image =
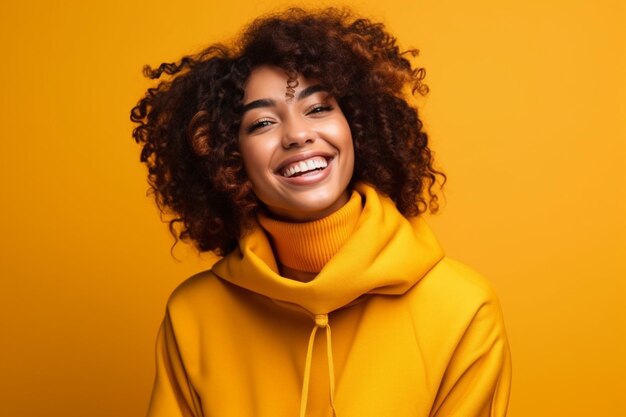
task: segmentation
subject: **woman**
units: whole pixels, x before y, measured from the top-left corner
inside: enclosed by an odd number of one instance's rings
[[[407,103],[406,93],[426,93],[423,68],[414,68],[409,60],[417,51],[400,52],[394,38],[380,25],[335,9],[313,12],[294,9],[253,22],[233,46],[213,45],[198,55],[146,72],[150,77],[173,76],[149,91],[132,111],[135,139],[144,146],[140,159],[149,167],[149,180],[161,210],[174,215],[169,226],[175,237],[194,243],[200,251],[212,251],[224,257],[209,270],[187,280],[171,295],[157,342],[157,373],[148,416],[347,416],[505,416],[510,382],[510,355],[497,299],[481,275],[446,257],[420,215],[426,210],[437,211],[436,179],[446,177],[433,168],[432,154],[416,110]]]

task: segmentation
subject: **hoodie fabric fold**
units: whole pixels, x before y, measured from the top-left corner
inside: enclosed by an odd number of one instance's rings
[[[220,277],[238,286],[270,298],[295,304],[314,314],[326,314],[344,306],[364,294],[378,294],[399,295],[404,293],[425,275],[444,256],[441,248],[421,217],[409,221],[398,213],[394,204],[389,198],[381,198],[372,187],[361,184],[356,187],[364,201],[363,210],[352,234],[340,250],[324,267],[313,281],[304,283],[281,277],[278,272],[278,266],[267,236],[260,227],[254,229],[241,239],[239,249],[214,266],[213,271]]]
[[[324,242],[310,242],[300,227],[275,237],[264,229],[272,230],[264,219],[241,239],[238,247],[208,270],[187,280],[171,295],[157,343],[157,372],[148,417],[175,416],[265,417],[323,416],[354,417],[385,416],[492,417],[505,415],[510,384],[510,355],[498,300],[487,283],[478,273],[444,256],[441,247],[421,217],[407,219],[400,214],[392,201],[367,184],[357,184],[348,205],[317,224],[306,225]],[[279,264],[318,274],[310,282],[302,282],[280,276]],[[313,261],[288,245],[316,251]]]

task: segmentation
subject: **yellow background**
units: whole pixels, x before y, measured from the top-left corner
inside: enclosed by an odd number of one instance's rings
[[[516,1],[484,0],[365,1],[351,3],[361,13],[383,20],[405,46],[418,46],[432,93],[420,103],[439,163],[450,177],[444,213],[430,220],[449,255],[475,267],[490,279],[502,300],[514,361],[514,380],[509,417],[626,416],[625,378],[626,182],[626,16],[623,0]],[[172,61],[213,41],[229,39],[249,19],[281,4],[267,1],[114,1],[3,2],[0,6],[1,61],[0,112],[1,274],[0,303],[0,416],[137,416],[145,413],[153,376],[153,346],[167,296],[180,281],[210,264],[210,257],[197,257],[181,246],[174,252],[181,262],[170,258],[171,239],[146,193],[145,173],[130,135],[129,111],[149,83],[141,77],[142,64]]]

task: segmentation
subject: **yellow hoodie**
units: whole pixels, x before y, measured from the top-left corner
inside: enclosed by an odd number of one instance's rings
[[[212,268],[185,281],[170,297],[157,342],[157,374],[148,413],[149,417],[209,416],[228,417],[483,417],[505,416],[510,386],[510,355],[499,304],[491,288],[478,273],[446,257],[421,217],[406,219],[397,210],[393,202],[369,186],[360,183],[355,187],[364,204],[351,234],[311,282],[303,282],[281,277],[271,242],[262,228],[257,226],[241,239],[238,250],[233,251]]]

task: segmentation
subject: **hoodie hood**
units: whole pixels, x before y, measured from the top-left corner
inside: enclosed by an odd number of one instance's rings
[[[443,251],[421,216],[407,219],[399,212],[391,199],[380,194],[370,185],[359,183],[354,188],[362,197],[364,206],[353,233],[338,252],[325,266],[314,279],[308,282],[301,282],[280,276],[277,264],[270,241],[261,227],[257,224],[240,239],[238,248],[214,265],[213,272],[221,278],[233,284],[275,300],[300,306],[313,315],[327,314],[349,304],[361,296],[367,294],[399,295],[404,293],[419,281],[436,264],[444,257]]]

